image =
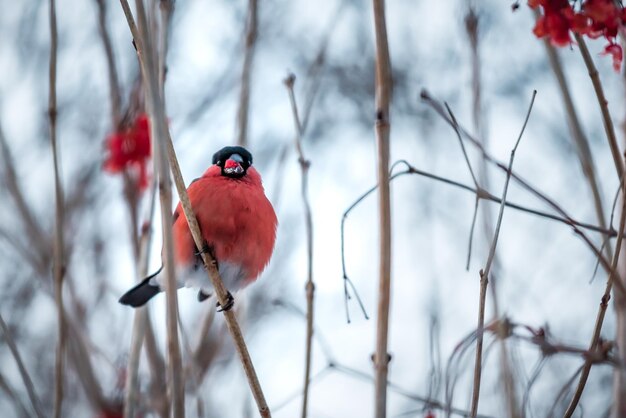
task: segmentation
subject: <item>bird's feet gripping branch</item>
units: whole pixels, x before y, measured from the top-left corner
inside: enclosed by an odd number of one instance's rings
[[[187,190],[192,207],[197,218],[205,245],[198,252],[179,203],[173,215],[174,260],[178,286],[199,288],[197,300],[202,301],[210,297],[213,292],[213,287],[199,257],[204,252],[210,253],[228,292],[228,302],[222,307],[218,302],[219,312],[233,308],[234,300],[232,293],[254,282],[269,262],[273,251],[276,236],[277,220],[273,207],[265,195],[260,175],[252,165],[252,155],[244,147],[225,147],[213,155],[213,163],[202,176],[191,183]],[[134,307],[141,306],[164,289],[163,267],[120,297],[120,303]]]

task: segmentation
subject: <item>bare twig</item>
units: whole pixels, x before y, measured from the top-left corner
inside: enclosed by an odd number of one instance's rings
[[[298,159],[301,170],[301,192],[304,209],[307,241],[307,280],[305,289],[306,291],[307,309],[306,320],[307,325],[306,336],[305,377],[303,391],[302,418],[306,418],[308,410],[309,386],[311,368],[314,315],[314,299],[315,285],[313,279],[313,228],[312,213],[308,193],[308,176],[310,165],[310,161],[306,159],[303,151],[302,140],[303,129],[300,120],[294,92],[295,75],[291,74],[283,81],[288,91],[296,133],[294,137],[295,147],[298,154]]]
[[[146,82],[146,88],[149,98],[148,102],[151,115],[153,137],[158,143],[160,156],[163,160],[166,151],[175,184],[179,194],[181,204],[193,238],[197,248],[203,248],[204,244],[198,223],[190,203],[180,169],[166,123],[162,99],[158,93],[158,85],[154,71],[154,62],[149,48],[144,49],[147,38],[145,26],[142,30],[142,38],[138,42],[139,35],[126,0],[121,0],[131,32],[135,39],[142,69]],[[271,417],[270,412],[266,402],[238,323],[233,310],[224,310],[224,317],[234,342],[260,413],[262,417]],[[202,252],[201,256],[216,293],[217,300],[222,306],[226,306],[228,294],[219,274],[216,261],[206,252]],[[171,230],[169,212],[171,208],[162,208],[163,216],[168,218],[168,227],[163,229],[169,232],[170,237],[166,237],[165,242],[171,238]],[[160,187],[166,187],[170,184],[166,180],[170,176],[160,171],[161,179]],[[176,328],[175,309],[172,313],[172,330]],[[175,302],[174,284],[172,279],[172,286],[166,286],[170,289]],[[173,262],[167,267],[169,260],[165,260],[166,269],[173,269]],[[143,13],[137,7],[140,18]],[[173,270],[171,275],[165,271],[173,280]],[[178,346],[178,356],[180,351]]]
[[[452,122],[452,126],[456,134],[467,166],[473,182],[475,187],[477,188],[479,187],[477,179],[475,175],[471,164],[463,141],[460,132],[458,123],[453,113],[447,103],[444,102],[444,105]]]
[[[501,205],[492,242],[485,267],[480,273],[480,291],[479,312],[476,355],[474,373],[474,379],[471,410],[472,417],[476,416],[478,407],[480,388],[482,365],[482,357],[483,335],[485,308],[486,293],[489,274],[495,254],[498,239],[502,222],[509,182],[511,177],[510,173],[513,165],[515,154],[527,124],[534,102],[536,95],[536,90],[534,90],[526,117],[519,136],[511,152],[506,179],[504,185]]]
[[[387,383],[389,390],[405,398],[413,401],[422,403],[430,408],[444,411],[448,411],[447,406],[435,399],[424,397],[410,392],[396,384],[388,381]],[[332,367],[336,370],[349,376],[351,376],[361,380],[370,382],[375,380],[375,376],[371,376],[359,370],[340,364],[332,364]],[[464,417],[471,417],[470,412],[454,407],[449,409],[452,414],[458,415]],[[478,418],[490,418],[489,416],[480,414],[475,417]]]
[[[121,101],[119,80],[115,64],[113,49],[110,36],[106,24],[106,5],[105,0],[95,0],[98,7],[98,25],[99,32],[103,45],[107,62],[107,66],[109,78],[109,86],[111,102],[111,106],[112,128],[117,130],[120,126],[121,118]]]
[[[611,295],[611,291],[614,283],[620,279],[616,275],[618,263],[620,256],[624,233],[626,228],[626,195],[624,192],[626,172],[623,172],[620,184],[620,188],[622,192],[622,203],[619,232],[613,257],[611,269],[609,274],[604,292],[597,315],[589,350],[595,349],[600,341],[600,335],[606,311]],[[587,362],[583,365],[577,387],[563,417],[568,418],[572,416],[577,406],[583,391],[592,366],[592,362]]]
[[[172,415],[176,418],[184,417],[184,385],[182,381],[182,363],[178,333],[177,314],[178,310],[176,277],[175,277],[171,220],[172,197],[169,173],[169,164],[166,154],[167,129],[162,95],[160,95],[158,62],[148,23],[143,0],[136,0],[136,4],[139,28],[133,28],[132,20],[128,20],[135,41],[143,75],[147,105],[151,118],[151,129],[155,166],[155,173],[158,173],[162,224],[163,228],[166,306],[167,349],[168,355],[168,387],[171,398]],[[122,5],[126,4],[125,10],[129,10],[127,2],[123,0]]]
[[[452,122],[452,126],[456,134],[467,166],[476,190],[480,188],[471,164],[463,141],[460,133],[458,124],[455,117],[447,103],[444,104]],[[472,251],[472,247],[475,224],[477,217],[478,207],[480,198],[476,197],[474,208],[468,242],[468,252],[466,266],[466,270],[469,270]]]
[[[63,281],[65,269],[64,239],[63,235],[64,223],[64,195],[61,182],[59,153],[57,143],[57,136],[56,122],[57,118],[56,93],[57,52],[58,38],[55,0],[49,0],[49,19],[51,43],[49,67],[49,100],[48,105],[49,131],[54,167],[55,197],[55,235],[53,249],[53,268],[55,295],[55,300],[57,307],[58,333],[58,342],[56,355],[55,388],[53,417],[57,418],[61,416],[63,393],[64,360],[65,352],[65,323],[63,317]]]
[[[2,180],[6,185],[8,191],[16,206],[20,221],[22,222],[29,238],[29,245],[33,245],[39,257],[37,264],[42,271],[48,269],[48,262],[47,258],[49,251],[46,245],[47,239],[26,200],[19,183],[18,176],[15,165],[15,160],[12,155],[2,126],[0,126],[0,152],[2,156]]]
[[[32,380],[23,362],[16,344],[1,314],[0,315],[0,327],[11,353],[15,360],[17,365],[25,387],[26,387],[28,395],[35,413],[38,418],[43,418],[45,415],[42,410],[41,403],[37,396]]]
[[[391,359],[387,351],[389,326],[390,291],[391,285],[391,215],[389,174],[390,134],[390,119],[389,110],[392,92],[392,77],[385,16],[385,0],[373,0],[373,5],[376,51],[376,99],[376,121],[375,125],[377,149],[377,176],[379,187],[379,230],[380,236],[379,251],[379,270],[378,311],[376,349],[373,359],[375,371],[375,417],[380,418],[386,417],[388,364]]]
[[[602,254],[589,238],[578,226],[571,216],[559,205],[553,200],[534,187],[527,181],[513,171],[511,171],[511,176],[518,184],[552,208],[560,215],[567,220],[567,222],[573,229],[576,234],[580,236],[587,245],[599,259],[602,266],[605,271],[610,272],[611,264]],[[461,126],[459,126],[462,136],[468,140],[481,151],[483,158],[488,162],[493,164],[506,173],[508,169],[507,166],[490,155],[480,142],[476,139]],[[451,127],[453,123],[440,103],[433,99],[426,90],[422,90],[420,97],[437,112]],[[619,284],[615,287],[625,294],[626,290],[619,279],[615,281]],[[591,229],[602,230],[602,228],[594,227]]]
[[[257,36],[258,8],[258,4],[257,0],[249,0],[246,24],[245,43],[245,48],[241,79],[241,87],[239,99],[239,106],[237,114],[237,145],[246,146],[248,141],[248,129],[249,111],[250,91],[253,62]]]
[[[470,192],[481,199],[500,204],[503,202],[501,198],[491,194],[482,189],[476,189],[468,185],[418,169],[412,166],[405,159],[394,162],[393,167],[401,163],[408,167],[404,170],[390,175],[390,182],[399,177],[410,174],[414,174]],[[506,207],[517,210],[521,212],[562,223],[570,226],[588,230],[602,234],[607,238],[617,236],[616,230],[611,229],[606,229],[590,224],[578,221],[572,218],[561,217],[553,214],[507,201],[504,203]],[[341,254],[343,275],[344,281],[348,283],[354,291],[354,286],[348,276],[345,261],[345,223],[351,211],[355,209],[363,200],[377,190],[378,185],[372,187],[358,197],[356,201],[351,204],[342,215],[341,230]],[[355,292],[357,299],[367,318],[363,305],[357,293]],[[347,295],[347,285],[344,285],[344,291]]]
[[[0,389],[5,393],[7,398],[12,400],[17,414],[16,416],[20,416],[24,418],[30,418],[31,414],[26,407],[20,398],[16,393],[4,376],[0,372]]]
[[[131,343],[127,367],[124,401],[124,418],[134,418],[135,414],[135,408],[137,404],[138,378],[138,372],[141,347],[147,327],[151,326],[148,320],[148,307],[144,306],[136,310],[133,320]],[[149,214],[142,228],[139,247],[140,249],[138,257],[136,261],[136,275],[139,280],[147,275],[149,260],[149,250],[151,245],[152,235],[152,222],[154,217],[156,198],[156,182],[151,188],[151,195],[149,207]]]
[[[329,372],[334,371],[368,382],[374,382],[375,377],[372,375],[347,366],[336,361],[332,353],[329,345],[321,330],[315,330],[314,337],[321,349],[321,352],[324,356],[327,362],[327,366],[310,378],[312,383],[317,382]],[[430,394],[426,396],[413,393],[392,382],[388,382],[388,389],[393,392],[407,399],[421,403],[433,409],[438,409],[444,411],[449,411],[454,414],[460,416],[469,417],[469,411],[465,411],[454,407],[449,408],[444,404]],[[288,312],[297,315],[298,317],[306,319],[306,313],[290,302],[278,299],[273,302],[274,305],[281,306]],[[274,411],[276,411],[298,397],[301,391],[297,391],[291,395],[274,407]],[[478,418],[490,418],[487,416],[478,414]]]
[[[606,221],[594,163],[588,139],[584,133],[572,99],[563,68],[556,49],[550,42],[548,38],[544,38],[544,43],[549,59],[551,66],[557,80],[562,97],[567,117],[568,124],[575,144],[583,173],[585,175],[593,197],[596,214],[600,226],[606,229]],[[612,254],[611,249],[607,247],[607,253]]]
[[[160,0],[159,5],[161,22],[160,23],[159,42],[158,65],[158,73],[159,91],[162,97],[164,97],[164,87],[167,70],[167,59],[169,35],[169,29],[174,7],[174,0]]]
[[[472,112],[473,130],[485,149],[487,149],[489,144],[482,101],[481,63],[480,54],[480,36],[481,22],[474,3],[470,2],[465,19],[465,27],[470,46],[470,52],[472,79]],[[515,391],[515,383],[506,339],[499,340],[501,375],[503,383],[502,388],[508,412],[510,418],[519,418],[519,413],[518,403]],[[497,256],[494,260],[490,279],[491,283],[490,287],[493,307],[493,317],[498,318],[500,314],[498,291],[499,265]],[[490,190],[490,185],[487,163],[482,157],[478,166],[478,178],[483,189]],[[482,221],[485,239],[489,240],[493,223],[493,216],[488,207],[482,211]],[[469,238],[469,246],[466,268],[469,272],[473,228]],[[474,221],[476,217],[480,201],[477,197],[474,209]],[[455,130],[458,134],[458,126]]]
[[[302,111],[302,136],[307,130],[308,125],[312,112],[313,106],[317,97],[323,78],[322,76],[326,66],[326,57],[327,49],[342,12],[347,2],[346,0],[342,0],[337,7],[331,20],[324,31],[324,36],[320,42],[315,59],[309,66],[306,72],[306,76],[303,84],[305,93],[303,110]],[[287,145],[283,145],[277,153],[275,179],[273,187],[273,195],[270,200],[274,203],[275,208],[279,207],[280,198],[282,194],[284,179],[282,174],[284,163],[291,148]]]
[[[567,393],[570,387],[573,383],[578,375],[584,370],[584,366],[580,366],[574,373],[567,381],[557,395],[553,404],[549,411],[547,416],[551,417],[554,416],[554,412],[557,406],[561,400]]]
[[[580,51],[592,82],[600,108],[603,120],[605,131],[618,176],[622,178],[624,171],[624,164],[617,141],[613,124],[598,72],[584,40],[579,34],[575,34],[576,41],[579,45]],[[610,294],[610,287],[609,283],[616,284],[615,288],[619,289],[621,294],[616,295],[617,321],[617,330],[624,329],[624,319],[623,309],[619,309],[623,305],[622,301],[626,296],[623,291],[624,283],[621,277],[613,277],[616,273],[611,271],[607,283],[607,288]],[[590,366],[587,362],[582,370],[578,385],[573,398],[566,411],[565,416],[568,417],[572,415],[577,405],[585,385],[590,370]],[[621,377],[622,376],[617,374],[614,385],[614,391],[616,395],[616,401],[615,408],[622,408],[624,404],[618,405],[621,395],[626,389],[623,387],[625,383]],[[602,325],[603,313],[603,303],[601,305],[596,324],[596,330],[599,334]],[[619,257],[619,249],[615,250],[613,268],[616,269],[618,265],[616,261]],[[617,245],[621,245],[621,239],[619,239]],[[619,341],[618,345],[622,345],[624,341]],[[597,339],[594,331],[594,337],[592,341]],[[618,336],[622,334],[618,330]],[[622,198],[626,199],[624,195]]]
[[[588,70],[599,104],[603,120],[605,131],[609,144],[616,168],[617,176],[620,177],[624,171],[624,165],[619,147],[617,141],[611,116],[608,109],[608,102],[604,94],[602,85],[599,78],[599,74],[596,68],[590,53],[583,38],[578,34],[574,32],[575,40],[579,47],[585,64]]]

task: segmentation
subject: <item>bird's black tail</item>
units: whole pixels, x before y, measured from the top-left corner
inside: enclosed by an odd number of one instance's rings
[[[161,271],[163,267],[161,266],[159,270],[153,274],[147,277],[140,283],[125,293],[118,301],[122,304],[134,307],[140,307],[161,291],[160,287],[150,284],[151,279]]]

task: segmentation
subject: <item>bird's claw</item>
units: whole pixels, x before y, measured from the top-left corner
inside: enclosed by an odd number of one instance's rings
[[[198,251],[195,252],[194,255],[199,256],[200,256],[203,254],[208,254],[213,255],[213,250],[211,246],[210,247],[206,241],[204,241],[203,244],[202,248]]]
[[[218,302],[217,301],[216,307],[218,307],[217,311],[219,312],[228,311],[234,306],[234,302],[235,302],[234,298],[230,292],[227,292],[227,301],[225,305],[223,306]]]

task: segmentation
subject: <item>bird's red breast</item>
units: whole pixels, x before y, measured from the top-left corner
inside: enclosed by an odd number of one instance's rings
[[[226,262],[242,266],[245,272],[245,285],[256,279],[268,263],[272,254],[276,235],[277,219],[271,204],[265,195],[260,175],[253,167],[249,167],[245,176],[236,179],[223,176],[219,166],[213,165],[198,179],[191,183],[187,191],[204,239],[213,249],[218,262]],[[174,214],[173,232],[176,264],[180,266],[191,266],[195,261],[196,248],[179,202]]]

